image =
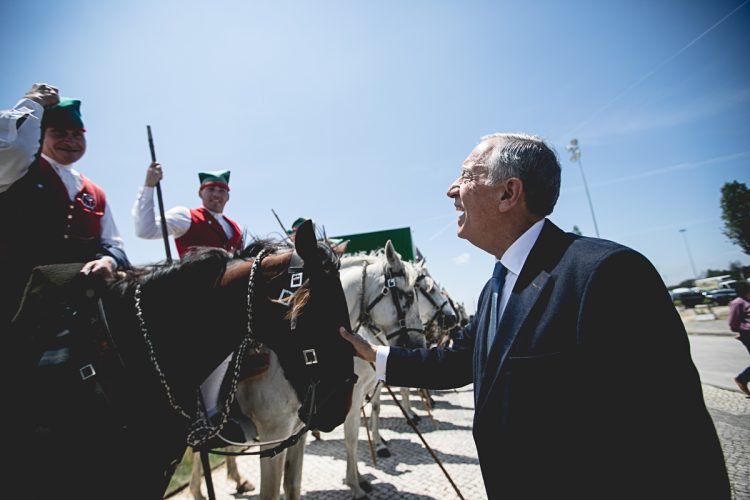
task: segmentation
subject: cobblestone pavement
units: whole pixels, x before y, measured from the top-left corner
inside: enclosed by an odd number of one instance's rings
[[[358,449],[360,473],[372,483],[371,499],[408,499],[413,500],[458,498],[450,483],[422,445],[418,437],[409,426],[385,391],[382,398],[381,423],[382,435],[388,441],[393,456],[389,458],[378,458],[378,465],[373,467],[365,431],[361,429]],[[455,391],[435,391],[434,427],[427,417],[418,424],[421,431],[466,499],[482,499],[486,498],[471,431],[473,412],[473,389],[469,386]],[[746,399],[741,393],[703,385],[704,395],[723,445],[735,500],[750,500],[750,399]],[[343,484],[346,467],[346,456],[343,441],[343,425],[322,437],[322,442],[309,437],[303,467],[302,496],[306,499],[351,499],[350,489]],[[225,468],[222,464],[213,474],[218,500],[258,499],[257,490],[248,494],[234,494],[234,484],[226,479]],[[240,457],[238,463],[241,473],[259,488],[259,459],[255,457]],[[187,500],[192,498],[186,489],[170,498],[176,500]],[[421,404],[415,404],[418,410],[422,409]]]

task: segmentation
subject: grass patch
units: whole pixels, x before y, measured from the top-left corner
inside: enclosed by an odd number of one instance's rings
[[[193,459],[200,460],[199,456],[193,452],[192,448],[188,447],[170,482],[165,495],[167,497],[175,493],[188,485],[191,479]],[[225,457],[223,456],[209,454],[209,460],[212,470],[225,461]]]

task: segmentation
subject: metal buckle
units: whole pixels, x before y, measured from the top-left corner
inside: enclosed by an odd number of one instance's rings
[[[395,278],[388,278],[386,282],[386,286],[389,288],[393,288],[396,287],[396,283]]]
[[[87,364],[79,369],[80,377],[81,375],[82,380],[86,380],[96,375],[96,372],[94,368],[91,364]]]
[[[288,307],[290,301],[293,294],[294,293],[290,291],[283,288],[277,300],[284,305]]]
[[[299,287],[302,285],[303,281],[303,273],[299,272],[301,273],[298,273],[292,274],[290,283],[290,287],[295,288]]]
[[[404,328],[406,327],[406,323],[405,319],[400,319],[398,323],[399,327]]]
[[[305,364],[307,365],[318,364],[318,361],[315,349],[305,349],[307,350],[303,350],[303,355],[305,360]]]

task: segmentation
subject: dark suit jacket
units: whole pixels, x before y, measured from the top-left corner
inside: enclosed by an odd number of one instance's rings
[[[502,317],[494,343],[486,357],[485,333],[489,318],[489,288],[486,284],[479,298],[477,314],[455,339],[452,349],[412,350],[391,347],[385,376],[388,384],[441,389],[474,383],[475,401],[474,436],[489,498],[676,498],[729,499],[729,484],[719,441],[703,400],[700,382],[691,358],[685,329],[656,270],[642,255],[616,243],[564,233],[547,220],[523,268]]]

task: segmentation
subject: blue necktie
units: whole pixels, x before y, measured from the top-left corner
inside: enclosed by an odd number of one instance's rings
[[[505,280],[507,269],[502,265],[500,261],[497,261],[494,268],[492,277],[490,281],[491,285],[491,308],[489,325],[487,333],[487,354],[488,356],[497,330],[499,318],[499,313],[500,297]]]

